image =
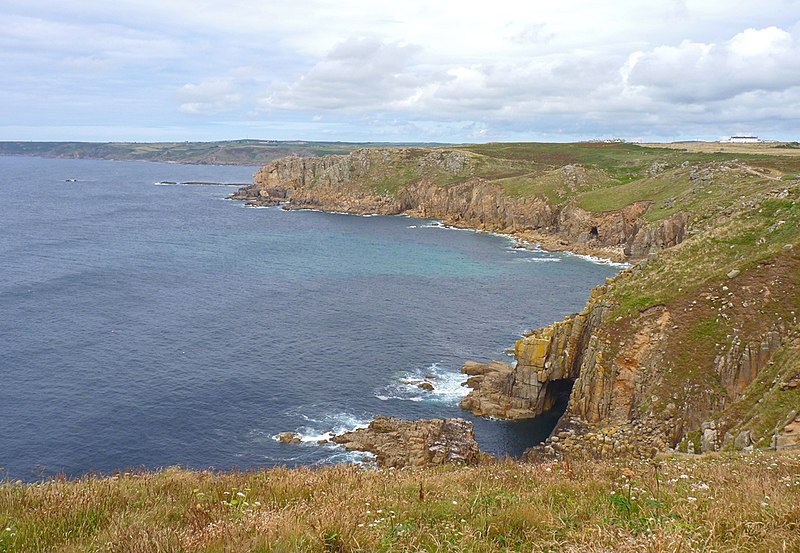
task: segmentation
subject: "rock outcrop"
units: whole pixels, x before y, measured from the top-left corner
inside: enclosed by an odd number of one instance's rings
[[[776,448],[780,449],[800,447],[800,412],[776,435]]]
[[[517,342],[515,348],[516,367],[494,361],[485,365],[467,362],[461,370],[472,377],[466,383],[472,390],[460,405],[477,415],[513,419],[532,418],[550,410],[560,394],[569,393],[575,380],[579,376],[592,332],[602,323],[606,310],[602,303],[590,303],[587,310],[547,327],[533,331]]]
[[[382,467],[429,466],[450,463],[473,465],[478,463],[481,455],[474,437],[472,423],[459,419],[440,419],[409,421],[394,418],[376,417],[367,428],[357,430],[334,437],[332,441],[350,450],[370,452],[376,455],[376,462]]]
[[[738,398],[755,379],[758,374],[767,364],[772,356],[780,347],[783,333],[777,330],[772,330],[755,340],[744,342],[738,335],[734,335],[729,347],[716,356],[715,365],[722,384],[726,388],[732,400]]]
[[[298,444],[302,442],[300,435],[294,432],[282,432],[275,437],[279,442],[287,444]]]

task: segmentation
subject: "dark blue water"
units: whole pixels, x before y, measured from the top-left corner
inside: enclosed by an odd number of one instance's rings
[[[224,199],[234,189],[220,186],[158,186],[157,181],[249,182],[254,168],[0,157],[0,465],[10,477],[27,479],[63,471],[70,475],[135,467],[189,466],[221,468],[305,464],[352,459],[352,454],[311,443],[315,438],[364,424],[377,414],[414,418],[461,416],[475,421],[479,444],[487,452],[515,455],[543,438],[553,421],[510,423],[474,419],[456,406],[464,392],[458,370],[464,360],[508,359],[504,353],[524,330],[550,323],[583,307],[590,288],[618,270],[576,257],[517,250],[503,237],[439,228],[424,220],[243,208],[242,204]],[[293,446],[275,442],[275,433],[299,430],[309,442]],[[437,387],[429,393],[408,382],[428,375]]]

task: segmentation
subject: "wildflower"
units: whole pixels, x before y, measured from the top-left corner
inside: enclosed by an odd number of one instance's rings
[[[687,501],[690,503],[696,502],[697,500],[697,498],[691,496],[687,496]]]
[[[455,505],[457,505],[458,504],[456,500],[452,500],[452,504]]]
[[[237,492],[236,495],[240,497],[245,497],[246,495],[242,492]]]

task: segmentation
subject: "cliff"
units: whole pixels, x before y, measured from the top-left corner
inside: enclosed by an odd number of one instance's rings
[[[640,259],[652,250],[673,246],[685,238],[690,221],[688,213],[678,212],[654,223],[643,218],[652,202],[645,200],[597,213],[578,205],[578,193],[603,185],[612,179],[601,169],[572,164],[556,167],[531,162],[499,159],[467,150],[398,148],[394,149],[359,149],[350,154],[311,158],[289,157],[277,160],[257,172],[252,186],[242,188],[232,197],[256,205],[284,205],[286,209],[316,209],[349,213],[408,214],[421,217],[440,218],[453,225],[514,234],[536,241],[553,250],[569,250],[621,260]],[[542,189],[541,193],[512,193],[520,181]]]
[[[800,326],[796,315],[800,312],[800,210],[797,199],[800,192],[795,184],[787,196],[781,189],[773,199],[761,199],[755,211],[745,210],[730,220],[618,275],[594,292],[584,312],[524,337],[516,344],[516,367],[505,373],[506,388],[480,383],[461,405],[478,414],[515,418],[534,417],[549,408],[550,390],[571,389],[567,410],[547,444],[528,453],[529,459],[562,453],[595,457],[633,453],[645,455],[671,447],[690,452],[751,447],[790,446],[799,443],[797,419],[800,409]],[[506,396],[521,409],[504,413],[486,406],[502,405]],[[467,363],[463,371],[471,375],[472,367]]]
[[[551,409],[560,397],[569,396],[568,408],[548,442],[528,453],[529,459],[568,453],[573,456],[646,455],[669,447],[687,451],[793,444],[800,440],[800,340],[796,314],[800,308],[800,207],[800,157],[734,159],[728,156],[622,146],[556,145],[486,145],[460,148],[358,150],[349,155],[320,158],[283,158],[258,171],[253,184],[233,196],[255,204],[361,213],[404,214],[440,218],[455,225],[516,234],[551,249],[565,249],[639,263],[594,290],[583,312],[527,334],[515,345],[515,364],[466,362],[464,369],[471,392],[460,405],[478,415],[512,419],[534,417]]]

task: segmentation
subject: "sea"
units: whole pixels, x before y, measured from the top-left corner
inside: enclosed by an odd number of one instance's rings
[[[500,456],[517,456],[549,435],[560,413],[518,422],[477,418],[457,406],[467,392],[459,369],[465,360],[514,362],[507,352],[524,331],[554,322],[582,309],[591,288],[617,273],[621,267],[569,254],[549,253],[503,236],[449,228],[436,220],[245,207],[243,203],[226,199],[239,183],[250,183],[255,167],[0,157],[0,479],[38,480],[62,473],[69,477],[174,466],[221,469],[365,462],[364,455],[317,442],[332,435],[365,426],[378,414],[409,419],[459,417],[472,421],[481,450]],[[283,431],[298,432],[302,444],[280,444],[275,436]],[[424,390],[417,385],[427,379],[435,389]]]

